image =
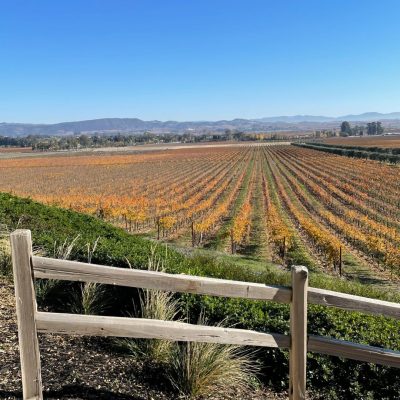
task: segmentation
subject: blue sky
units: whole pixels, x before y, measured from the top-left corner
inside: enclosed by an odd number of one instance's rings
[[[231,1],[219,0],[128,0],[23,0],[0,0],[0,122],[54,122],[109,117],[136,117],[148,120],[192,120],[244,118],[297,114],[338,115],[371,111],[387,112],[400,111],[400,2],[396,0],[346,0]]]

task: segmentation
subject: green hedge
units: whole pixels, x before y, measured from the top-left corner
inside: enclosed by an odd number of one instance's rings
[[[382,148],[355,146],[354,147],[346,146],[330,145],[322,143],[292,143],[292,145],[326,152],[339,155],[351,157],[368,159],[385,162],[396,163],[400,163],[400,157],[399,152],[396,151],[400,149],[393,149],[393,151],[387,152],[381,150],[387,150]],[[376,149],[381,149],[377,152]]]
[[[373,146],[354,146],[348,145],[332,144],[321,142],[308,142],[305,144],[309,144],[314,146],[338,148],[342,149],[353,150],[357,150],[369,152],[385,153],[392,154],[400,154],[400,148],[396,148]]]

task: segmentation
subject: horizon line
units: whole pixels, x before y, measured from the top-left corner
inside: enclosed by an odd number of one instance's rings
[[[258,120],[270,118],[288,118],[303,117],[324,118],[339,119],[344,117],[357,116],[362,116],[368,114],[375,114],[388,115],[398,113],[400,113],[400,111],[383,112],[373,111],[366,111],[368,112],[356,113],[352,113],[335,116],[318,114],[287,114],[248,118],[243,117],[212,119],[187,119],[183,120],[173,119],[144,119],[137,117],[104,117],[90,118],[71,120],[64,120],[57,122],[12,122],[2,121],[0,124],[15,124],[38,125],[52,125],[77,122],[101,120],[106,119],[137,119],[146,122],[176,122],[180,123],[191,122],[199,123],[204,122],[218,122],[223,121],[246,120],[252,121],[253,120]]]

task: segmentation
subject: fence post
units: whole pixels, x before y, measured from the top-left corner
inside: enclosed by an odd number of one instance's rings
[[[307,301],[308,279],[308,271],[306,267],[302,266],[292,266],[292,297],[290,313],[290,360],[289,395],[291,400],[298,400],[305,399],[306,393],[306,367],[307,345]]]
[[[35,399],[40,400],[43,398],[42,393],[41,370],[40,365],[40,357],[36,327],[35,314],[37,310],[35,293],[33,281],[33,273],[31,265],[31,256],[32,252],[31,233],[29,230],[16,230],[10,236],[11,241],[13,272],[14,280],[19,343],[21,363],[21,367],[23,394],[23,399]]]

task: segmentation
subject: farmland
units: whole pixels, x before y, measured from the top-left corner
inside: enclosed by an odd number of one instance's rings
[[[396,135],[377,136],[355,137],[339,137],[327,138],[323,140],[324,143],[332,145],[349,146],[362,146],[369,147],[392,148],[400,148],[400,135],[396,134]]]
[[[0,155],[0,190],[35,199],[43,204],[0,192],[0,225],[2,229],[29,228],[32,232],[34,251],[44,255],[125,268],[146,269],[153,261],[167,272],[289,287],[291,280],[289,264],[308,265],[311,287],[395,302],[399,300],[399,166],[346,157],[290,145],[267,146],[253,143],[233,146],[187,146],[183,148],[129,149],[93,152],[9,153]],[[67,386],[70,381],[95,382],[108,389],[111,375],[114,392],[136,393],[137,387],[155,393],[151,379],[143,381],[143,377],[152,376],[167,382],[175,357],[175,347],[171,347],[161,360],[149,352],[134,352],[117,341],[92,338],[90,342],[54,336],[56,341],[47,342],[46,334],[39,337],[43,356],[43,375],[49,391],[59,386],[59,375],[53,377],[53,361],[69,363],[74,353],[74,366],[62,378],[62,388],[57,398],[70,397]],[[307,354],[307,382],[310,399],[397,398],[399,390],[398,369],[318,354]],[[217,325],[226,320],[226,326],[260,332],[286,334],[290,331],[290,310],[287,304],[178,293],[179,315],[185,315],[190,324],[206,315],[208,325]],[[94,287],[79,282],[45,281],[38,279],[35,283],[39,310],[120,316],[133,315],[146,318],[145,314],[137,314],[138,291],[111,285],[94,286],[95,302],[87,302],[85,289]],[[309,304],[307,330],[311,334],[399,350],[399,323],[394,319]],[[280,349],[256,350],[251,361],[261,366],[259,389],[248,388],[239,398],[275,398],[269,391],[279,392],[276,398],[287,398],[282,391],[288,384],[288,352]],[[1,291],[8,307],[2,307],[2,333],[6,338],[5,365],[9,366],[2,384],[8,394],[20,390],[20,381],[14,372],[20,366],[11,285],[7,283],[9,292]],[[164,385],[152,399],[178,398],[177,390]],[[9,278],[11,273],[10,254],[5,252],[0,261],[0,273]],[[153,245],[157,238],[169,246]],[[105,368],[92,368],[94,360]],[[132,377],[131,369],[139,372],[138,378]],[[223,389],[221,399],[231,395]],[[86,388],[75,386],[80,393]]]
[[[400,272],[400,190],[399,167],[367,160],[354,159],[292,146],[241,145],[237,146],[192,147],[134,153],[128,152],[37,155],[28,157],[3,158],[0,162],[0,190],[93,215],[122,227],[132,234],[141,234],[187,248],[199,248],[226,253],[233,253],[240,257],[278,265],[305,264],[312,270],[335,275],[341,274],[350,279],[398,288]]]

